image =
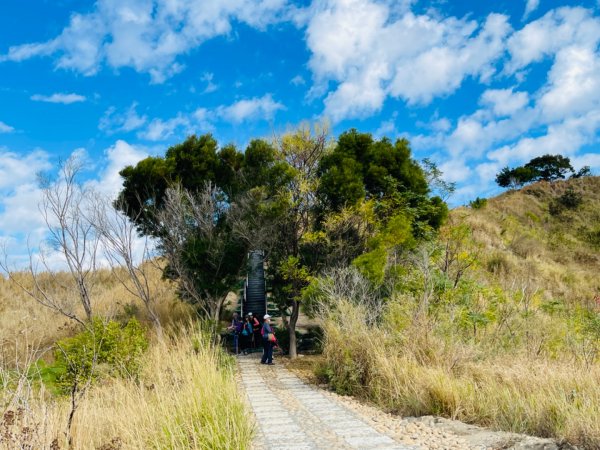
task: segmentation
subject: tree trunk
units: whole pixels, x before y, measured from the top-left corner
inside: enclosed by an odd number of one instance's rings
[[[297,347],[296,330],[296,326],[299,314],[300,304],[299,300],[292,300],[292,310],[290,318],[288,327],[289,335],[289,355],[291,359],[295,359],[297,356]]]
[[[149,314],[159,341],[162,342],[163,340],[163,331],[161,323],[159,318],[155,311],[148,305],[146,305]]]

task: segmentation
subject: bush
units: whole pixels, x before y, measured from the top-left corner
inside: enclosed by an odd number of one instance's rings
[[[523,258],[527,258],[539,254],[541,251],[542,247],[539,242],[535,239],[531,237],[525,236],[520,236],[513,241],[510,245],[510,249],[514,252],[513,253]]]
[[[473,209],[482,209],[487,205],[487,201],[489,201],[485,198],[482,198],[478,197],[474,200],[469,202],[469,206]]]
[[[562,195],[552,201],[549,206],[549,212],[554,216],[560,215],[565,209],[572,210],[576,210],[583,202],[583,198],[581,194],[577,192],[570,186]]]
[[[508,273],[511,268],[510,262],[506,256],[501,253],[496,253],[487,260],[486,267],[489,272],[497,274],[502,273]]]
[[[57,385],[63,390],[70,390],[75,386],[79,386],[95,379],[104,372],[111,376],[136,377],[140,369],[140,357],[146,349],[148,344],[144,331],[136,319],[130,319],[125,326],[115,321],[104,322],[98,318],[92,320],[90,328],[73,337],[58,341],[55,353],[55,360],[54,371],[57,375],[56,380]]]

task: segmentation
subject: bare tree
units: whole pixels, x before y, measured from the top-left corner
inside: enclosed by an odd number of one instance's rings
[[[199,306],[208,318],[215,322],[219,320],[221,311],[231,286],[236,280],[244,263],[245,247],[238,244],[230,226],[226,223],[229,209],[222,192],[212,183],[208,183],[198,192],[193,194],[180,187],[170,188],[166,191],[163,207],[157,215],[162,228],[160,240],[160,251],[168,261],[167,273],[172,275],[178,282],[181,295]]]
[[[124,286],[127,291],[142,301],[154,326],[158,336],[162,338],[162,326],[155,307],[156,291],[149,277],[149,272],[153,267],[153,261],[156,256],[152,251],[153,247],[148,236],[139,237],[136,225],[129,217],[122,213],[124,206],[113,205],[109,198],[100,196],[95,196],[93,222],[102,243],[102,250],[110,266],[113,276]]]
[[[30,248],[27,271],[33,280],[32,286],[9,269],[6,251],[0,267],[8,273],[9,278],[31,297],[43,306],[50,308],[83,325],[93,316],[93,306],[90,291],[93,276],[95,271],[99,240],[95,229],[86,212],[90,205],[89,200],[90,192],[79,183],[77,178],[82,169],[82,161],[77,157],[72,157],[60,165],[58,178],[54,180],[40,179],[43,190],[43,196],[39,208],[47,228],[50,248],[59,255],[66,266],[70,281],[74,283],[79,303],[83,308],[85,316],[81,318],[75,306],[69,302],[64,294],[72,290],[73,286],[67,285],[59,274],[43,245],[36,256]],[[48,287],[52,285],[61,287],[58,293]],[[51,283],[45,282],[49,278]]]
[[[313,294],[307,299],[310,312],[315,313],[321,317],[326,317],[341,302],[346,301],[363,308],[365,325],[373,325],[381,318],[385,308],[385,299],[380,290],[378,289],[353,266],[347,266],[329,270],[315,280],[314,289],[310,290]]]

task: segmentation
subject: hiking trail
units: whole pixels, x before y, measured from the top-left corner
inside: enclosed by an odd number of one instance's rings
[[[364,405],[350,397],[342,397],[306,383],[284,366],[279,359],[273,366],[260,364],[260,355],[253,354],[239,357],[240,378],[256,420],[257,432],[253,446],[253,450],[339,450],[346,449],[379,450],[481,450],[498,448],[520,450],[555,450],[562,448],[552,441],[513,433],[497,432],[451,420],[429,416],[414,418],[404,418],[388,414],[369,406]]]

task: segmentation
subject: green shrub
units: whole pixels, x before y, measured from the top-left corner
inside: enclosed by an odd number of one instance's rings
[[[469,202],[469,206],[473,209],[482,209],[487,205],[487,201],[489,201],[485,198],[482,198],[478,197],[474,200]]]
[[[572,209],[576,209],[583,203],[583,199],[582,194],[577,192],[571,187],[570,187],[559,197],[559,201],[566,207],[564,208]]]
[[[102,374],[125,377],[130,376],[136,377],[139,373],[141,356],[148,346],[144,331],[136,319],[130,319],[125,326],[115,321],[104,322],[98,318],[94,318],[88,329],[73,337],[64,339],[58,342],[55,352],[55,366],[50,370],[56,377],[56,385],[63,390],[68,390],[94,380]]]
[[[570,186],[562,195],[552,201],[549,206],[549,212],[554,216],[560,215],[565,210],[576,210],[583,202],[583,195],[577,192]]]

